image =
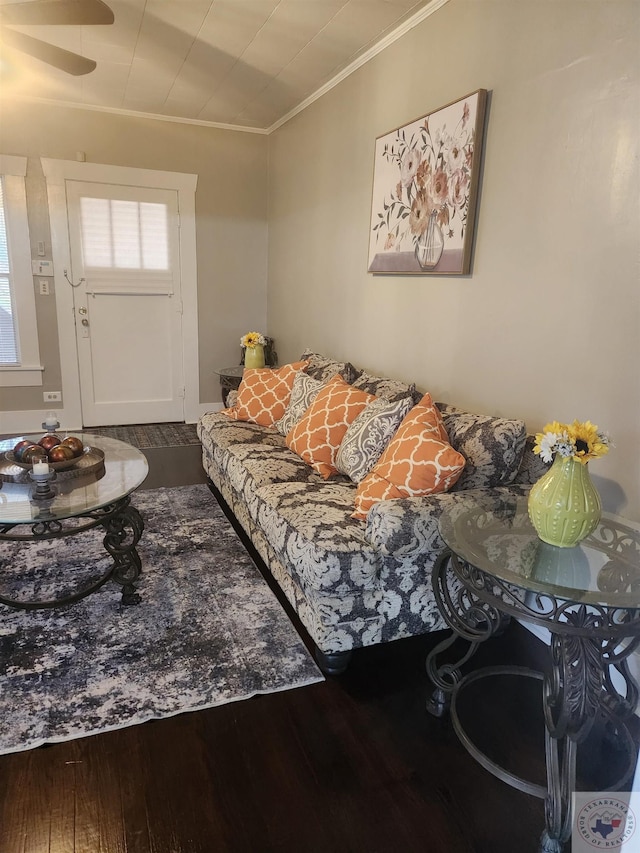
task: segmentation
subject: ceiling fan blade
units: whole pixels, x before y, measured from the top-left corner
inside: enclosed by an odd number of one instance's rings
[[[96,69],[96,62],[48,43],[16,31],[6,30],[1,34],[2,42],[9,47],[20,51],[72,75],[77,76],[86,74]]]
[[[111,9],[101,0],[33,0],[33,2],[11,4],[0,6],[0,19],[3,24],[22,25],[93,25],[112,24],[114,20],[114,15]]]

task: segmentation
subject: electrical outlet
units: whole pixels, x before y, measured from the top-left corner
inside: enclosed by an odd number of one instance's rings
[[[39,279],[39,291],[40,295],[50,295],[50,282],[46,279]]]
[[[44,391],[43,396],[44,402],[60,402],[62,398],[61,391]]]

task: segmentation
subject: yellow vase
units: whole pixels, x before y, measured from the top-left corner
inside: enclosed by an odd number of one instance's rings
[[[257,344],[253,347],[246,347],[245,352],[244,366],[247,368],[261,368],[265,366],[264,345]]]
[[[540,539],[544,542],[560,547],[572,548],[595,529],[601,517],[601,504],[599,495],[591,480],[587,465],[568,457],[557,454],[550,469],[532,486],[528,500],[528,511],[530,519]]]

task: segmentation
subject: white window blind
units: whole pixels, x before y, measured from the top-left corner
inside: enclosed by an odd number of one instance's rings
[[[3,185],[3,179],[0,175],[0,365],[15,365],[19,364],[18,343],[14,319],[14,300],[12,294],[11,269],[10,268]]]
[[[86,269],[105,270],[122,270],[154,272],[168,272],[170,267],[168,236],[168,212],[165,204],[101,198],[80,197],[83,263]]]

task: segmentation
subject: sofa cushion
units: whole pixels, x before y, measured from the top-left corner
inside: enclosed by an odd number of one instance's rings
[[[274,369],[266,368],[249,368],[244,370],[235,406],[224,411],[230,418],[254,423],[264,426],[271,426],[282,417],[287,407],[296,373],[308,366],[303,360]]]
[[[353,482],[358,483],[366,476],[376,463],[389,442],[396,432],[401,422],[413,406],[412,398],[406,396],[395,402],[384,399],[376,399],[365,408],[349,426],[336,455],[335,468],[350,477]]]
[[[353,386],[379,397],[393,401],[411,396],[414,403],[419,402],[422,397],[421,393],[417,391],[415,384],[408,384],[400,381],[378,376],[372,375],[362,371],[359,375],[353,382]]]
[[[286,437],[286,445],[325,478],[337,473],[335,465],[335,457],[349,425],[366,406],[375,399],[372,395],[353,387],[337,375],[324,385],[307,411]]]
[[[286,447],[256,444],[234,445],[227,449],[227,454],[225,474],[238,493],[242,493],[250,479],[253,491],[262,486],[278,483],[310,482],[323,483],[321,476],[298,456]]]
[[[355,501],[354,518],[365,519],[370,508],[378,501],[398,498],[432,494],[447,491],[452,487],[464,469],[466,459],[449,444],[447,434],[439,411],[427,393],[405,418],[377,464],[358,486]]]
[[[215,448],[225,449],[238,444],[258,444],[269,446],[286,447],[285,440],[275,429],[261,426],[253,423],[230,419],[224,411],[212,412],[203,415],[197,425],[197,433],[205,449],[212,455]]]
[[[295,426],[305,413],[325,383],[310,376],[303,372],[299,372],[295,377],[287,409],[281,419],[275,422],[276,429],[284,436]]]
[[[378,583],[381,561],[380,554],[366,538],[364,526],[350,518],[355,488],[347,479],[329,482],[277,483],[259,488],[256,492],[252,510],[255,520],[264,532],[277,555],[288,566],[303,589],[312,589],[326,594],[331,593],[346,595],[351,591],[372,588]]]
[[[312,377],[321,381],[326,382],[336,375],[340,375],[350,385],[359,374],[359,371],[349,362],[345,362],[337,361],[329,357],[310,351],[312,350],[306,349],[300,358],[308,362],[308,367],[306,372]]]
[[[446,404],[438,403],[451,445],[466,458],[465,469],[455,486],[455,490],[489,488],[510,484],[515,479],[522,461],[526,439],[526,427],[524,421],[471,413]]]

